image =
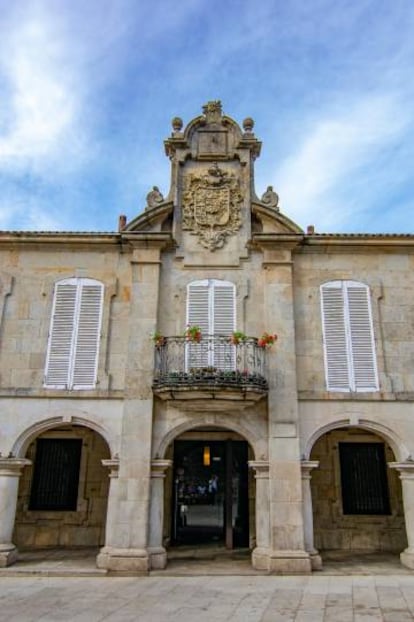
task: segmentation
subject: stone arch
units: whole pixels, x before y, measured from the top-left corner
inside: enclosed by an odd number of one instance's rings
[[[64,416],[57,416],[37,422],[24,430],[15,441],[11,451],[14,456],[19,457],[24,457],[29,446],[34,439],[42,433],[52,429],[57,428],[63,425],[73,425],[82,426],[91,429],[96,432],[104,439],[108,446],[111,456],[114,452],[112,440],[107,429],[92,420],[81,417],[72,417],[68,418]]]
[[[376,434],[383,438],[389,444],[393,451],[395,457],[397,461],[404,461],[409,455],[409,450],[402,440],[394,431],[380,423],[364,419],[360,419],[353,414],[348,418],[338,419],[320,427],[311,434],[306,441],[304,454],[303,456],[305,460],[309,460],[312,449],[316,442],[325,434],[336,429],[346,427],[350,427],[368,431]]]
[[[175,439],[185,432],[199,429],[205,427],[205,422],[200,422],[199,419],[192,419],[192,420],[179,424],[173,428],[164,436],[159,445],[155,454],[155,458],[164,458],[168,448]],[[228,430],[236,433],[243,437],[249,444],[254,454],[254,459],[256,459],[258,452],[257,444],[258,440],[256,436],[249,430],[240,425],[233,422],[228,423],[226,422],[215,422],[213,426],[208,426],[224,431]]]
[[[37,422],[22,432],[13,444],[13,451],[17,457],[26,457],[28,464],[21,476],[18,489],[13,540],[19,548],[61,548],[102,546],[104,542],[109,488],[108,472],[103,462],[111,456],[111,446],[108,431],[99,424],[83,417],[71,416],[67,413]],[[49,478],[50,464],[56,476]]]
[[[337,419],[316,429],[308,437],[305,444],[304,463],[312,468],[312,477],[308,479],[309,493],[307,516],[312,515],[314,520],[307,518],[313,532],[312,545],[329,557],[329,550],[340,550],[350,554],[356,551],[375,552],[388,551],[394,553],[406,546],[407,539],[401,483],[395,470],[386,467],[395,461],[404,461],[408,455],[408,449],[398,435],[385,425],[348,412]],[[372,495],[372,490],[367,483],[371,478],[364,478],[365,464],[358,459],[359,465],[356,471],[360,486],[355,487],[349,466],[343,466],[340,446],[350,444],[355,447],[349,451],[357,457],[356,448],[359,443],[369,446],[382,445],[374,460],[372,453],[358,454],[371,457],[362,459],[380,465],[373,471],[381,494]],[[370,500],[381,498],[381,503],[371,504]],[[355,504],[350,503],[350,489],[352,498],[359,499]],[[361,495],[367,496],[362,502]]]

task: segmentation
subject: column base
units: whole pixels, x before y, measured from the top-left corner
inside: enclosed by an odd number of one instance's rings
[[[277,551],[256,547],[252,553],[252,567],[258,570],[264,570],[271,574],[308,574],[312,571],[310,555],[305,551],[297,550],[281,550]]]
[[[11,565],[17,561],[18,555],[18,549],[12,544],[8,545],[0,545],[0,567],[6,567]]]
[[[167,565],[167,553],[164,547],[148,547],[149,561],[149,569],[165,569]]]
[[[96,564],[98,568],[106,569],[112,574],[144,575],[148,575],[149,567],[149,560],[148,551],[144,549],[129,549],[109,547],[103,547],[97,556],[96,560]]]
[[[400,555],[400,560],[402,564],[403,565],[408,568],[414,570],[414,549],[412,548],[406,548]]]
[[[313,551],[309,551],[309,553],[311,564],[312,571],[317,571],[322,570],[323,565],[321,556],[317,550],[316,549]]]

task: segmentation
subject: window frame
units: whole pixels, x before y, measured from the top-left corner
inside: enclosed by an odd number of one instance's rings
[[[103,283],[95,279],[84,277],[72,277],[55,282],[54,286],[52,310],[49,329],[43,387],[51,389],[78,390],[86,390],[95,389],[97,381],[98,366],[102,328],[104,289]],[[75,381],[81,365],[77,359],[81,346],[80,328],[86,316],[82,309],[84,287],[95,287],[100,289],[97,300],[98,312],[94,319],[96,336],[93,340],[94,346],[91,354],[92,366],[91,382],[81,383]],[[53,359],[53,349],[56,345],[56,339],[59,339],[59,330],[57,326],[57,319],[62,311],[60,307],[60,293],[59,288],[63,286],[75,286],[75,290],[73,310],[69,314],[71,321],[72,328],[67,331],[71,333],[68,342],[68,355],[62,358],[62,365],[66,368],[66,382],[55,382],[50,379],[56,371],[53,366],[57,363]]]
[[[336,280],[323,283],[320,287],[320,298],[322,325],[325,380],[327,390],[333,392],[375,392],[379,390],[378,371],[371,301],[369,286],[362,282],[351,280]],[[342,325],[337,319],[336,333],[343,331],[344,339],[343,350],[345,358],[342,362],[346,367],[342,373],[347,376],[347,380],[340,385],[331,380],[331,376],[334,375],[329,340],[331,336],[330,330],[335,327],[333,322],[329,328],[329,311],[325,294],[328,289],[335,289],[341,292]],[[355,352],[359,346],[360,350],[364,345],[361,338],[357,342],[357,335],[353,333],[352,323],[356,320],[360,320],[360,316],[351,308],[349,300],[351,290],[357,288],[365,291],[366,299],[366,315],[363,319],[365,323],[363,338],[365,339],[365,348],[369,342],[369,353],[367,349],[367,363],[372,367],[371,371],[373,379],[370,386],[366,384],[359,378],[356,364],[358,356]]]

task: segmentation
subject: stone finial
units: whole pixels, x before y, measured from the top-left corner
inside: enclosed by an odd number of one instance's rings
[[[314,225],[308,225],[307,228],[307,235],[313,235],[315,233],[315,229]]]
[[[204,114],[206,118],[206,123],[219,123],[221,119],[222,115],[222,105],[220,100],[215,100],[207,102],[202,108]]]
[[[118,219],[118,231],[122,231],[125,227],[127,222],[127,218],[126,215],[120,215]]]
[[[266,192],[262,195],[261,200],[261,202],[265,204],[266,206],[274,209],[278,209],[279,197],[277,193],[273,191],[273,186],[268,186]]]
[[[183,120],[179,117],[174,117],[171,122],[174,134],[175,133],[180,133],[183,127]]]
[[[254,120],[250,117],[248,117],[244,119],[242,124],[243,128],[246,133],[252,133],[254,126]]]
[[[152,208],[157,206],[164,201],[164,198],[162,194],[157,186],[153,186],[153,188],[147,195],[146,199],[148,208]]]

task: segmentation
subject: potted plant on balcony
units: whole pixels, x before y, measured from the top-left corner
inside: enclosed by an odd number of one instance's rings
[[[246,340],[246,335],[241,331],[233,331],[233,332],[230,337],[229,340],[232,345],[238,345]]]
[[[257,345],[262,348],[270,348],[276,342],[277,338],[277,334],[271,334],[267,332],[264,332],[260,338],[258,340]]]
[[[201,328],[199,326],[195,325],[188,325],[184,334],[184,335],[187,341],[198,343],[200,343],[200,342],[202,338]]]
[[[160,333],[157,331],[155,331],[151,336],[152,339],[156,348],[159,348],[165,345],[166,341],[165,337]]]

